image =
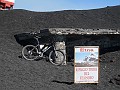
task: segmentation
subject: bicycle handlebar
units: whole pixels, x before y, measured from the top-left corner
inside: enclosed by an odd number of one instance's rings
[[[37,34],[41,34],[37,32],[30,32],[29,34],[36,38],[42,38]]]
[[[33,35],[37,35],[39,33],[35,32],[30,32],[29,34]]]

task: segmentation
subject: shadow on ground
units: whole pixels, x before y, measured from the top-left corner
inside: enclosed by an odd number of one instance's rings
[[[66,45],[66,49],[68,61],[72,61],[70,60],[74,58],[74,46],[99,46],[100,48],[100,55],[104,54],[108,52],[112,52],[120,50],[120,44],[119,39],[120,41],[120,36],[118,35],[111,35],[105,34],[107,35],[67,35],[63,37],[65,37]],[[22,45],[20,46],[31,45],[37,45],[37,41],[33,38],[33,36],[28,33],[20,33],[22,34],[18,34],[14,35],[15,38],[18,44]],[[52,37],[54,36],[51,35],[46,35],[48,36],[43,36],[39,39],[40,43],[41,44],[50,43],[52,41]]]

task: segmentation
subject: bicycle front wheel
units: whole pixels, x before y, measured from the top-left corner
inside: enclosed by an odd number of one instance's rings
[[[22,56],[27,60],[34,60],[38,58],[38,50],[35,46],[31,45],[25,45],[27,46],[23,47],[22,52]]]
[[[60,65],[64,62],[65,58],[65,56],[63,52],[59,50],[54,50],[56,51],[51,51],[49,55],[49,61],[54,65]]]

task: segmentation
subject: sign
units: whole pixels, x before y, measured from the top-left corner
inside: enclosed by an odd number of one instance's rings
[[[99,46],[75,46],[74,49],[74,83],[98,83],[99,67]]]

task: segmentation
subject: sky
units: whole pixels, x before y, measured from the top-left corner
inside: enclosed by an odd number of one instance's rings
[[[120,0],[15,0],[15,4],[14,9],[24,9],[32,11],[45,12],[50,11],[54,11],[69,10],[86,10],[91,9],[102,8],[108,6],[113,6],[120,5]]]
[[[75,55],[75,62],[81,62],[86,58],[84,57],[88,57],[92,54],[89,52],[76,52]],[[94,52],[94,55],[97,56],[98,56],[98,52]]]

